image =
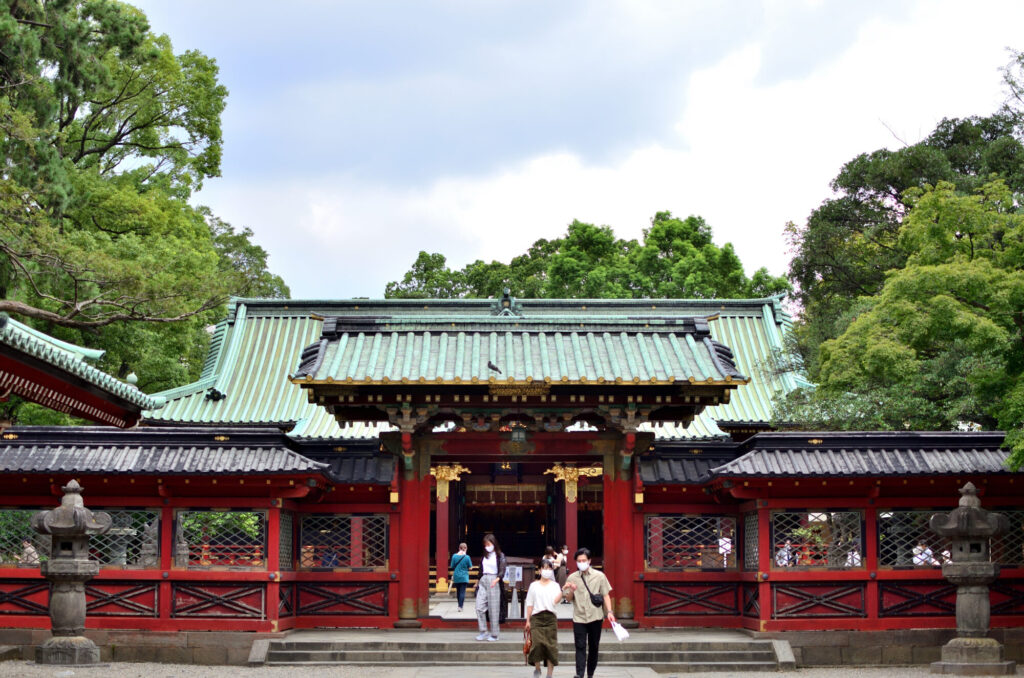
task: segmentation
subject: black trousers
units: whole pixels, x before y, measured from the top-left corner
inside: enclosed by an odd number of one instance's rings
[[[587,623],[573,622],[573,628],[575,651],[576,677],[581,678],[592,678],[595,672],[598,660],[598,653],[603,619]]]

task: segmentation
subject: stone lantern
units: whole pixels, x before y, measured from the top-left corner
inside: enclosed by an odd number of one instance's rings
[[[52,637],[36,649],[36,662],[40,664],[74,665],[93,664],[99,662],[99,650],[91,640],[83,636],[86,613],[85,583],[99,572],[99,564],[89,559],[89,545],[90,535],[107,533],[111,526],[111,516],[105,513],[93,513],[84,507],[81,495],[82,488],[74,479],[61,489],[65,492],[60,506],[55,509],[36,513],[32,519],[32,527],[41,534],[51,535],[52,543],[49,559],[41,564],[41,573],[50,583],[49,608],[52,626]]]
[[[990,612],[989,586],[999,575],[999,565],[990,561],[989,539],[1007,530],[1008,522],[1005,516],[982,509],[975,486],[968,482],[960,491],[962,496],[958,507],[948,514],[934,514],[930,520],[930,529],[951,540],[951,559],[942,566],[943,576],[951,583],[957,585],[956,614],[958,636],[942,647],[941,661],[931,664],[932,673],[951,673],[965,675],[1002,675],[1015,673],[1015,661],[1003,661],[1003,647],[994,639],[986,637],[989,630]]]

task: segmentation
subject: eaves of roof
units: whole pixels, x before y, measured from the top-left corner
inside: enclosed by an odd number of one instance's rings
[[[134,386],[123,382],[87,363],[85,359],[98,359],[104,352],[73,345],[46,335],[0,313],[0,343],[86,382],[115,398],[140,410],[156,410],[165,404],[164,397],[147,395]]]

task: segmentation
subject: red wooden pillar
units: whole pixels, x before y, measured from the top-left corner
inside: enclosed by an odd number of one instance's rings
[[[265,550],[265,559],[269,578],[266,595],[266,618],[270,624],[270,630],[274,632],[278,631],[280,598],[280,541],[281,499],[274,499],[267,513],[267,526]]]
[[[757,503],[758,531],[758,575],[759,631],[765,631],[772,614],[771,584],[769,579],[775,552],[771,532],[771,514],[770,509],[763,505],[767,503],[760,499]]]
[[[568,493],[565,493],[564,506],[565,544],[569,549],[568,560],[573,561],[575,552],[579,548],[578,541],[579,537],[578,524],[578,498],[570,502],[568,498]],[[570,564],[566,564],[569,572],[573,571],[575,567]],[[555,545],[559,547],[562,545]]]
[[[363,560],[363,529],[364,518],[361,516],[352,516],[350,527],[350,542],[349,565],[352,567],[361,567],[364,565]]]
[[[442,493],[438,492],[435,515],[435,551],[437,591],[445,591],[447,583],[450,527],[449,526],[449,508],[448,497],[440,498]],[[448,483],[448,480],[437,481]]]
[[[872,504],[864,508],[864,538],[861,546],[862,560],[869,577],[866,587],[866,610],[868,619],[877,620],[879,616],[879,603],[877,575],[878,565],[878,549],[877,510]]]
[[[166,505],[161,508],[160,529],[160,550],[159,567],[161,571],[169,576],[173,563],[174,541],[174,509]],[[172,591],[172,582],[163,576],[158,585],[158,613],[160,619],[170,622],[173,608]]]
[[[634,564],[643,547],[635,531],[632,482],[628,478],[624,478],[621,470],[606,467],[604,475],[604,568],[614,589],[613,600],[616,617],[626,626],[635,626],[634,601]]]
[[[400,546],[397,556],[399,575],[398,592],[399,602],[397,628],[422,627],[418,617],[429,614],[429,534],[430,504],[430,475],[413,472],[400,472],[399,491],[399,514]]]

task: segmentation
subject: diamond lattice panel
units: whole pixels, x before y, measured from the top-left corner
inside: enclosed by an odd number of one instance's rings
[[[186,565],[191,568],[224,567],[248,569],[266,567],[266,513],[261,511],[180,511],[177,518],[176,556],[187,554]]]
[[[859,567],[863,565],[862,550],[862,521],[860,512],[834,512],[826,511],[812,512],[795,511],[791,512],[777,512],[772,515],[772,541],[776,550],[773,556],[773,566],[778,567]]]
[[[678,514],[668,515],[648,516],[645,523],[646,543],[646,559],[649,567],[666,570],[676,570],[689,568],[710,569],[731,569],[736,567],[735,537],[736,533],[736,521],[735,517]]]
[[[759,540],[759,526],[758,515],[755,513],[749,513],[744,515],[743,519],[744,533],[744,556],[743,560],[744,564],[744,569],[750,571],[758,571],[759,552],[758,548]]]

